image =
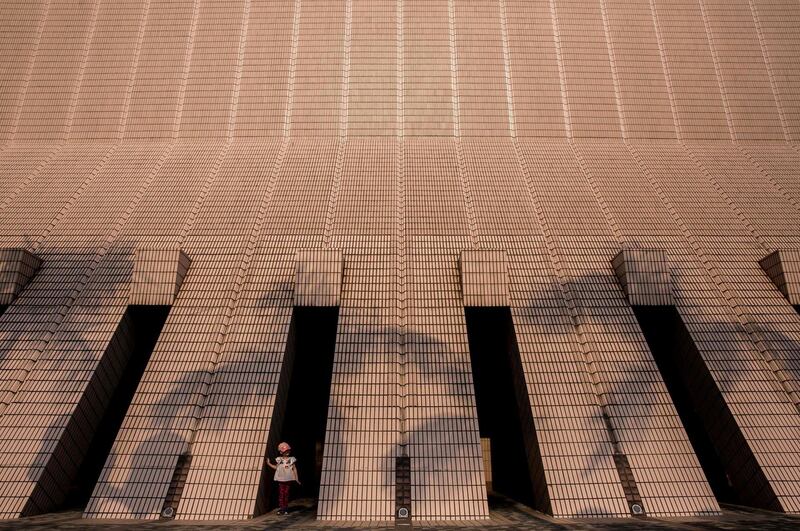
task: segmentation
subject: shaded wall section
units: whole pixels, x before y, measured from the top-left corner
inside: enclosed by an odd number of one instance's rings
[[[168,307],[129,306],[114,335],[111,346],[118,350],[118,382],[110,387],[111,394],[87,447],[82,462],[80,462],[74,477],[68,487],[62,507],[83,510],[87,503],[141,378],[169,311]],[[105,375],[111,372],[108,368],[102,366],[97,369],[96,374]]]
[[[338,308],[302,308],[295,308],[293,313],[294,355],[286,400],[283,422],[279,434],[274,440],[288,442],[292,448],[292,455],[298,459],[299,479],[302,485],[295,485],[295,496],[317,499],[319,494],[327,419],[338,315]],[[275,447],[268,447],[265,454],[273,460],[278,455]],[[274,499],[270,506],[277,506]],[[271,476],[267,470],[267,480]]]
[[[491,456],[492,490],[547,512],[552,512],[551,505],[543,475],[543,468],[538,449],[539,445],[524,382],[524,376],[509,308],[465,308],[480,433],[482,439],[488,438]]]
[[[258,489],[269,428],[271,398],[285,348],[291,301],[291,259],[296,249],[328,244],[348,250],[353,269],[345,279],[345,299],[354,301],[339,323],[353,322],[353,347],[364,355],[363,378],[397,374],[400,352],[379,360],[372,357],[404,344],[408,383],[405,407],[400,393],[379,391],[397,401],[374,406],[389,419],[396,418],[395,408],[406,407],[406,427],[389,433],[406,433],[415,489],[413,514],[425,517],[452,514],[441,486],[454,487],[477,507],[461,517],[481,516],[485,500],[478,437],[470,394],[455,393],[470,381],[465,326],[453,320],[461,311],[455,258],[473,242],[511,248],[515,326],[549,492],[556,515],[627,514],[607,430],[597,404],[606,399],[622,443],[647,510],[671,514],[694,514],[713,510],[703,476],[686,439],[686,480],[670,483],[683,490],[696,487],[698,506],[692,509],[650,493],[651,471],[639,472],[639,454],[663,460],[667,478],[677,473],[676,458],[644,441],[623,442],[630,422],[637,436],[655,433],[630,397],[643,401],[666,397],[623,382],[634,365],[600,356],[588,358],[585,339],[600,327],[615,338],[607,348],[617,353],[622,339],[646,359],[645,343],[630,332],[633,315],[626,309],[607,260],[624,240],[678,241],[691,221],[702,238],[675,251],[685,265],[679,308],[701,354],[727,397],[760,374],[766,390],[777,381],[762,369],[750,374],[740,369],[743,353],[758,348],[730,309],[717,319],[733,340],[701,339],[706,318],[696,308],[733,309],[725,298],[704,298],[699,295],[715,288],[700,260],[721,236],[702,231],[701,218],[690,217],[689,205],[672,200],[674,159],[692,162],[681,145],[594,143],[521,143],[505,141],[350,140],[343,144],[310,139],[285,143],[242,142],[205,144],[121,143],[91,178],[78,168],[94,168],[112,149],[68,143],[60,152],[82,160],[71,179],[54,189],[44,173],[30,176],[2,215],[20,216],[19,231],[38,226],[46,262],[31,284],[0,319],[6,339],[3,362],[39,360],[31,346],[49,340],[50,317],[75,304],[70,291],[90,279],[87,303],[106,305],[100,297],[117,265],[93,267],[94,255],[65,254],[60,250],[81,241],[103,242],[109,229],[120,244],[180,242],[196,257],[149,364],[87,510],[91,516],[156,518],[163,506],[179,458],[191,446],[194,454],[177,514],[181,518],[245,518],[257,512]],[[708,187],[706,174],[685,171],[682,183],[687,197],[702,197],[706,216],[729,203],[720,188]],[[228,468],[219,452],[225,447],[243,468],[243,447],[231,444],[256,421],[260,435],[247,444],[247,483]],[[774,147],[776,163],[759,167],[778,182],[788,183],[795,151]],[[450,468],[447,473],[420,475],[411,450],[415,444]],[[375,463],[393,463],[400,449],[394,436],[371,447]],[[588,244],[578,235],[603,230],[592,267],[581,265]],[[379,313],[375,306],[397,282],[397,303],[405,314]],[[577,502],[568,487],[574,474],[589,474],[593,487]],[[111,212],[116,201],[126,201],[119,222],[112,225],[88,213],[97,208]],[[465,446],[440,444],[457,434],[476,451],[468,457],[434,453]],[[578,400],[568,414],[555,407],[554,384]],[[49,191],[53,206],[35,210],[45,223],[28,218],[40,189]],[[204,492],[232,483],[248,486],[212,503]],[[346,405],[357,385],[347,382],[358,373],[342,372],[346,379],[333,387]],[[3,383],[13,392],[28,372],[15,362]],[[128,180],[128,200],[119,194],[115,176],[136,170],[139,180]],[[359,499],[359,492],[336,488],[337,504]],[[25,244],[25,234],[12,232],[16,222],[7,225],[7,243]],[[42,320],[31,343],[23,334],[35,314]],[[390,518],[393,495],[387,491],[386,506],[368,517]],[[49,311],[41,312],[57,284],[65,290]],[[786,410],[774,417],[787,430],[797,415]],[[615,303],[609,306],[590,295],[599,285]],[[738,348],[734,357],[709,357],[722,346]],[[463,473],[474,475],[474,494],[461,488]],[[718,226],[733,230],[744,222],[734,216]],[[727,187],[722,171],[715,166],[705,171]],[[490,184],[497,174],[505,179],[502,196]],[[431,397],[441,397],[444,409],[432,416]],[[651,406],[676,420],[667,401]],[[342,419],[351,422],[360,417],[356,410],[344,408]],[[604,210],[614,219],[615,231],[603,228]],[[376,333],[374,323],[384,314],[386,335]],[[385,338],[378,344],[361,344],[360,335]],[[635,193],[641,207],[631,208],[625,190]],[[315,214],[302,216],[294,205],[307,205]],[[747,441],[758,441],[759,434],[742,429]],[[675,423],[664,437],[683,436]],[[569,193],[564,193],[564,175],[572,175]],[[568,278],[561,256],[570,256]],[[351,512],[329,510],[330,519]],[[337,462],[329,453],[322,469]],[[770,227],[751,223],[756,234]],[[270,344],[269,361],[260,354]],[[540,264],[561,268],[554,274]],[[566,383],[555,375],[572,374]],[[783,224],[768,230],[789,231]]]
[[[775,510],[779,508],[777,501],[735,421],[717,388],[677,311],[671,307],[640,307],[635,309],[636,316],[646,338],[697,456],[717,500],[722,503],[745,504]]]

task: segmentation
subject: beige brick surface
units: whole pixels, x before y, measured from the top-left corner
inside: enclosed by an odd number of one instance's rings
[[[793,306],[800,231],[800,3],[787,0],[10,0],[0,3],[0,243],[0,286],[6,308],[0,319],[0,518],[58,509],[120,375],[122,354],[131,344],[128,304],[172,306],[84,513],[87,518],[159,518],[179,461],[187,465],[178,520],[246,519],[267,508],[262,470],[275,407],[294,305],[339,306],[339,313],[318,515],[322,520],[392,521],[396,507],[396,458],[411,457],[411,515],[418,520],[486,519],[489,511],[464,306],[487,305],[510,308],[533,426],[525,426],[530,472],[555,517],[629,516],[634,498],[650,516],[693,516],[720,511],[631,306],[673,304],[699,357],[687,375],[709,374],[706,392],[728,423],[717,431],[727,453],[743,457],[736,480],[752,486],[748,504],[800,513],[800,317]]]

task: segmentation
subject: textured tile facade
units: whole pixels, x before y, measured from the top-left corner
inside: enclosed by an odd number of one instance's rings
[[[6,306],[12,303],[27,284],[41,265],[41,259],[24,249],[0,249],[0,305]]]
[[[759,261],[761,267],[792,306],[800,304],[800,253],[796,250],[790,250],[786,249],[773,252]]]
[[[179,249],[168,249],[138,248],[135,254],[129,301],[130,305],[172,305],[191,263],[190,258]]]
[[[5,311],[0,318],[0,519],[61,509],[119,383],[134,336],[129,305],[172,306],[84,510],[85,518],[157,519],[169,500],[179,520],[247,519],[271,507],[264,461],[282,421],[293,307],[339,306],[317,517],[326,520],[394,521],[399,458],[410,459],[411,517],[417,521],[483,519],[489,516],[485,468],[464,306],[509,307],[521,366],[518,372],[528,462],[507,464],[528,469],[540,509],[566,518],[632,515],[634,504],[655,517],[717,514],[720,508],[634,311],[636,305],[673,305],[698,356],[686,371],[719,420],[708,431],[737,465],[729,480],[742,490],[744,504],[800,513],[800,316],[793,306],[800,231],[800,3],[786,0],[25,0],[0,4],[0,278]]]
[[[472,250],[461,252],[460,259],[461,288],[464,306],[480,307],[485,306],[509,306],[508,260],[505,251],[486,251]]]
[[[341,250],[302,250],[297,252],[296,261],[296,275],[294,295],[294,306],[339,306],[341,302],[343,259]]]
[[[667,255],[662,249],[625,249],[616,255],[612,260],[614,271],[631,306],[669,306],[673,305],[671,274]]]

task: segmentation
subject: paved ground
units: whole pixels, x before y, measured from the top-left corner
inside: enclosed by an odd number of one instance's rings
[[[503,500],[496,500],[493,504],[492,516],[489,520],[480,522],[415,522],[412,529],[427,531],[470,529],[498,531],[541,530],[546,531],[569,530],[582,531],[653,530],[700,531],[707,530],[730,531],[749,531],[800,530],[800,517],[736,507],[727,506],[720,517],[670,519],[600,519],[573,521],[557,521],[518,504]],[[37,530],[75,531],[94,530],[142,531],[151,530],[174,531],[224,531],[287,530],[334,531],[359,528],[363,529],[392,528],[392,523],[382,526],[371,523],[343,523],[319,522],[315,520],[313,505],[307,502],[294,502],[292,513],[288,516],[268,515],[244,522],[225,522],[187,523],[164,521],[146,522],[81,520],[79,512],[65,512],[10,521],[0,521],[0,531]]]

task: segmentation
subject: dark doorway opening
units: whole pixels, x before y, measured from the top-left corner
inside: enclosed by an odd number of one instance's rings
[[[740,504],[774,509],[777,501],[746,442],[676,308],[669,306],[657,307],[635,307],[634,311],[681,420],[691,443],[715,496],[720,503]]]
[[[293,311],[289,342],[284,362],[273,419],[281,419],[272,426],[266,455],[273,462],[278,455],[277,444],[282,441],[288,442],[292,448],[291,454],[296,457],[301,486],[293,485],[292,498],[305,498],[318,499],[324,444],[335,348],[339,307],[295,307]],[[269,507],[277,506],[277,489],[272,489]],[[267,468],[265,480],[268,485],[272,484],[273,470]]]
[[[10,305],[0,305],[0,317],[5,313],[9,306]]]
[[[488,448],[491,455],[491,478],[486,479],[491,488],[489,500],[490,504],[502,502],[503,495],[546,512],[551,509],[544,480],[542,464],[518,347],[509,308],[487,308],[467,307],[465,311],[480,433],[483,442],[484,452]]]
[[[93,404],[99,417],[76,473],[66,493],[63,509],[84,509],[87,504],[146,367],[170,310],[170,306],[129,306],[124,315],[85,395],[93,397]],[[93,388],[96,384],[112,390],[110,396],[98,401]]]

